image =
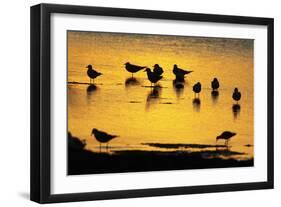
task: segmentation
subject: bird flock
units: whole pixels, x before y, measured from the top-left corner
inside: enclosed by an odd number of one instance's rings
[[[155,87],[156,83],[164,77],[162,75],[164,72],[163,68],[158,64],[153,65],[153,70],[146,66],[141,66],[133,64],[126,62],[124,65],[126,70],[131,74],[132,78],[134,77],[134,73],[136,73],[143,70],[147,75],[147,77],[151,84],[151,87]],[[93,128],[91,135],[94,135],[97,141],[101,143],[106,143],[108,149],[108,142],[113,139],[119,136],[115,135],[111,135],[97,129]],[[175,77],[174,82],[185,82],[185,76],[193,72],[192,70],[188,70],[180,68],[175,63],[172,70]],[[103,74],[94,69],[92,65],[88,65],[86,68],[88,67],[87,74],[90,79],[90,86],[92,81]],[[236,133],[228,131],[224,131],[222,134],[216,137],[216,141],[221,139],[225,140],[225,144],[227,147],[229,139],[236,135]],[[200,93],[202,89],[202,86],[200,82],[198,82],[192,86],[195,98],[199,100]],[[211,82],[212,94],[218,94],[218,90],[220,86],[219,80],[215,77]],[[238,102],[241,98],[241,93],[237,87],[235,87],[232,96],[233,100],[236,101],[236,105],[238,105]],[[176,85],[176,87],[180,87],[182,85]]]

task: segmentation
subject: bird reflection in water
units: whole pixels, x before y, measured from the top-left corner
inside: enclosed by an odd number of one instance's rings
[[[131,86],[135,86],[140,85],[140,81],[136,78],[134,77],[130,77],[126,79],[125,82],[125,87],[127,88]]]
[[[89,101],[90,101],[94,93],[95,94],[99,88],[94,84],[91,84],[87,87],[86,91],[87,93],[87,97]]]
[[[240,113],[241,109],[240,105],[238,104],[233,104],[232,109],[234,119],[237,119]]]
[[[185,81],[179,81],[176,79],[174,80],[173,81],[173,88],[176,94],[178,99],[181,97],[184,91],[185,83]]]
[[[91,93],[97,90],[99,88],[94,84],[90,84],[87,88],[87,93]]]
[[[212,92],[211,90],[211,95],[213,103],[217,103],[219,96],[219,91],[213,90]]]
[[[161,87],[160,85],[155,85],[157,86],[154,86],[152,90],[148,93],[146,101],[146,110],[148,111],[150,109],[151,105],[156,104],[159,100],[161,93],[162,88]]]
[[[201,111],[200,110],[201,102],[200,98],[194,98],[193,101],[193,109],[197,112]]]

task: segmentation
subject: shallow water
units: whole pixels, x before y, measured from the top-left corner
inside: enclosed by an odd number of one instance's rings
[[[75,32],[68,32],[68,130],[75,136],[87,141],[86,148],[95,151],[99,151],[99,143],[90,135],[93,127],[109,133],[119,135],[119,137],[109,142],[109,151],[129,149],[154,150],[175,150],[150,146],[142,143],[208,144],[215,145],[217,136],[224,131],[229,130],[238,134],[230,140],[230,150],[247,153],[236,158],[246,158],[253,157],[253,147],[246,147],[247,144],[254,145],[253,138],[253,40],[184,37],[103,33]],[[163,79],[159,81],[159,87],[152,89],[145,73],[141,71],[133,75],[137,79],[131,80],[131,74],[126,71],[124,66],[126,62],[151,67],[157,63],[164,69]],[[174,64],[181,68],[195,71],[188,75],[183,88],[177,89],[173,84],[174,77],[172,70]],[[95,80],[96,87],[78,83],[89,83],[86,66],[91,63],[95,69],[104,74]],[[242,93],[242,98],[239,102],[241,111],[234,112],[232,107],[235,103],[232,99],[232,91],[237,86]],[[203,86],[200,95],[200,103],[194,100],[194,94],[191,87],[199,80]],[[215,76],[220,82],[219,96],[212,96],[210,83]],[[178,150],[201,150],[194,148],[179,148]],[[221,140],[218,144],[224,144]]]

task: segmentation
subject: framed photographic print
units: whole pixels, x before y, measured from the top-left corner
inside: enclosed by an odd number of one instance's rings
[[[42,203],[78,201],[186,194],[273,188],[273,19],[269,18],[234,16],[110,8],[45,4],[31,6],[31,200]]]

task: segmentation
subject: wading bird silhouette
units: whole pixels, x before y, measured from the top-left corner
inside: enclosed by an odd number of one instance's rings
[[[238,88],[235,88],[233,93],[232,97],[237,103],[238,105],[238,102],[241,98],[241,92],[239,92]]]
[[[214,91],[218,90],[219,86],[220,86],[219,82],[217,78],[214,78],[212,82],[211,83],[212,90]]]
[[[174,65],[173,70],[174,75],[176,76],[176,80],[179,81],[184,81],[185,75],[189,74],[190,73],[194,71],[190,71],[179,68],[178,67],[175,63]]]
[[[157,74],[154,72],[152,72],[150,68],[146,68],[146,69],[147,70],[143,71],[147,73],[147,76],[150,82],[151,82],[151,86],[152,88],[152,83],[153,83],[155,87],[155,83],[156,83],[163,78],[162,76]]]
[[[113,139],[119,136],[115,135],[111,135],[105,132],[99,130],[95,128],[93,128],[91,134],[92,135],[94,135],[96,139],[100,144],[100,152],[101,150],[101,143],[106,143],[106,149],[108,149],[108,142]]]
[[[91,83],[92,78],[93,80],[97,77],[103,74],[99,72],[97,72],[97,71],[93,69],[92,65],[89,65],[85,68],[88,68],[87,73],[87,74],[90,79],[90,85]]]
[[[128,62],[123,65],[125,65],[125,69],[132,74],[132,78],[133,77],[133,73],[135,73],[141,70],[146,68],[146,66],[140,66],[131,64]]]
[[[224,131],[223,133],[222,131],[222,134],[216,137],[216,141],[219,141],[217,140],[221,139],[225,140],[225,145],[228,146],[229,139],[236,135],[236,133],[228,131]]]
[[[198,82],[193,86],[193,90],[195,94],[195,98],[197,93],[199,98],[199,95],[200,91],[201,93],[201,84],[202,83]]]

